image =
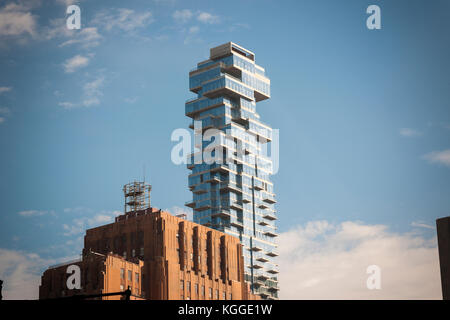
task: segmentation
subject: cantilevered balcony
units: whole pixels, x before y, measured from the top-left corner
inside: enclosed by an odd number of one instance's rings
[[[270,207],[266,204],[261,202],[261,203],[258,204],[258,207],[262,209],[266,209]]]
[[[228,218],[231,216],[229,210],[225,208],[218,208],[220,209],[216,209],[212,212],[211,217],[215,217]]]
[[[257,273],[256,275],[256,279],[263,281],[265,281],[269,279],[270,278],[266,275],[262,273]]]
[[[238,220],[233,219],[233,220],[230,221],[230,223],[231,225],[239,228],[243,228],[243,222]]]
[[[265,231],[263,234],[270,237],[277,237],[278,235],[276,232],[272,231]]]
[[[195,194],[203,194],[208,192],[209,188],[209,186],[204,184],[196,186],[192,192]]]
[[[250,266],[254,269],[261,269],[264,267],[259,263],[254,262],[252,266]]]
[[[262,198],[263,198],[263,201],[267,203],[272,204],[276,203],[276,202],[275,198],[271,195],[267,193],[265,193]]]
[[[269,212],[270,213],[266,213],[263,215],[263,219],[264,218],[268,220],[277,220],[277,218],[274,214]]]
[[[196,211],[203,211],[211,208],[211,205],[209,204],[203,204],[198,207],[192,208]]]
[[[185,206],[192,208],[195,208],[195,202],[192,200],[187,202],[186,201]]]
[[[233,191],[238,193],[242,193],[242,188],[234,184],[224,182],[226,183],[220,183],[220,190],[223,191]]]
[[[262,251],[262,248],[257,245],[253,245],[250,249],[252,251],[259,252],[257,251]]]
[[[243,209],[242,205],[238,204],[240,203],[234,202],[230,205],[230,209],[231,208],[238,210],[243,210]]]
[[[256,190],[261,191],[259,190],[264,190],[264,188],[262,182],[258,181],[260,180],[255,180],[254,183],[253,188]]]
[[[212,80],[204,84],[203,89],[203,96],[207,97],[211,99],[222,96],[229,96],[237,98],[244,98],[249,100],[254,101],[253,90],[245,85],[238,79],[226,74],[217,79]]]
[[[265,93],[262,91],[260,91],[255,89],[254,93],[255,101],[257,102],[265,100],[270,98],[270,95]]]
[[[277,274],[280,272],[278,270],[272,267],[266,271],[269,273],[273,274]]]
[[[268,251],[270,252],[266,252],[266,255],[273,257],[275,257],[279,255],[276,251]]]
[[[263,256],[259,257],[256,259],[256,260],[264,263],[270,261],[268,259]]]

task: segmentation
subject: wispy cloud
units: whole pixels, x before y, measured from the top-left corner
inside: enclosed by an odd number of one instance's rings
[[[63,234],[66,236],[71,236],[79,234],[84,233],[86,229],[113,222],[115,217],[122,213],[118,211],[103,211],[99,213],[88,217],[83,217],[74,219],[71,224],[63,224],[63,228],[64,230]]]
[[[185,23],[190,20],[193,16],[193,14],[191,10],[187,9],[182,9],[184,10],[176,10],[173,14],[172,16],[175,21],[181,23]]]
[[[25,217],[37,216],[41,216],[49,214],[54,214],[54,211],[36,210],[26,210],[18,212],[18,215]]]
[[[210,24],[212,24],[220,22],[220,20],[218,16],[207,12],[199,12],[199,14],[197,16],[197,20],[203,23]]]
[[[282,299],[442,299],[440,284],[438,255],[436,239],[426,239],[416,234],[410,233],[401,234],[390,232],[386,225],[369,225],[358,222],[349,221],[337,224],[326,221],[313,221],[306,224],[295,227],[289,231],[280,234],[278,242],[280,255],[277,260],[280,267],[279,280],[281,289],[280,294]],[[381,290],[369,290],[366,285],[368,276],[366,268],[371,265],[378,265],[381,270]]]
[[[52,263],[39,257],[37,254],[5,249],[0,248],[0,278],[4,280],[3,289],[3,295],[5,300],[18,299],[34,299],[38,298],[38,293],[40,281],[40,274],[42,269]]]
[[[435,151],[427,154],[422,157],[431,163],[435,163],[444,165],[450,167],[450,149],[446,149],[448,150],[439,151]]]
[[[103,95],[102,87],[103,87],[105,79],[104,75],[98,74],[93,80],[89,81],[84,84],[82,90],[83,92],[81,101],[79,102],[63,101],[58,103],[58,105],[67,110],[83,107],[90,107],[98,105],[102,102],[100,99]]]
[[[411,226],[414,227],[429,229],[433,230],[437,229],[435,227],[422,222],[413,222],[412,221]]]
[[[6,117],[8,117],[11,113],[10,109],[6,107],[0,107],[0,124],[4,123],[6,121]]]
[[[91,106],[100,104],[100,97],[104,95],[103,94],[101,90],[101,88],[103,85],[105,78],[104,76],[98,76],[97,78],[92,81],[86,83],[83,88],[85,97],[83,101],[83,105],[86,107],[90,107]]]
[[[422,136],[423,134],[422,132],[409,128],[402,128],[399,130],[399,134],[404,137],[413,137]]]
[[[6,36],[15,37],[24,35],[35,36],[37,27],[36,16],[31,14],[30,10],[33,6],[33,2],[27,1],[29,2],[20,2],[16,3],[12,2],[7,4],[0,9],[0,36]]]
[[[93,25],[96,25],[110,32],[113,29],[122,29],[120,30],[131,32],[139,28],[142,28],[155,21],[154,20],[153,15],[151,11],[135,11],[131,9],[120,8],[118,9],[113,9],[105,10],[97,14],[94,18],[92,22]]]
[[[191,34],[195,34],[195,33],[199,32],[200,28],[197,26],[193,26],[191,27],[190,27],[188,32]]]
[[[59,45],[60,47],[71,46],[69,45],[79,44],[81,47],[86,49],[98,46],[102,37],[99,33],[97,27],[87,27],[82,29],[71,35],[71,39],[64,42]]]
[[[6,92],[10,92],[12,89],[12,87],[0,87],[0,95]]]
[[[50,265],[74,259],[74,256],[62,257],[55,259],[45,259],[36,253],[0,248],[0,277],[4,282],[2,295],[5,300],[16,300],[39,299],[39,288],[42,272]]]
[[[66,60],[63,65],[64,69],[66,73],[72,73],[79,69],[83,67],[86,67],[89,63],[90,58],[87,56],[77,55],[73,57]]]

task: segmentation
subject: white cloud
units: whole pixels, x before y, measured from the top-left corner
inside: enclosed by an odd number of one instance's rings
[[[72,223],[71,225],[63,224],[64,234],[66,236],[70,236],[82,233],[84,233],[86,229],[99,226],[113,222],[115,217],[122,213],[118,211],[103,211],[97,214],[96,214],[91,217],[89,216],[73,219]]]
[[[78,55],[75,56],[66,60],[63,65],[64,69],[66,73],[72,73],[76,71],[78,69],[87,66],[89,63],[90,58],[86,56]]]
[[[29,12],[32,6],[28,3],[15,3],[13,2],[6,5],[0,9],[0,36],[18,36],[25,35],[34,36],[36,33],[36,29],[37,25],[36,21],[36,17]]]
[[[398,234],[390,232],[385,225],[369,225],[353,222],[344,222],[340,224],[333,224],[326,221],[314,221],[280,234],[278,242],[280,256],[276,259],[280,269],[279,279],[281,299],[442,299],[440,284],[438,253],[435,238],[428,240],[419,235],[410,233]],[[369,275],[365,272],[369,265],[378,265],[381,269],[381,290],[368,290],[366,284]]]
[[[83,87],[85,98],[83,101],[83,105],[86,107],[90,107],[91,106],[100,104],[100,100],[99,97],[103,95],[103,94],[100,89],[101,88],[103,84],[105,79],[104,76],[99,76],[91,82],[87,82]]]
[[[173,14],[172,16],[174,20],[180,23],[184,23],[191,19],[193,15],[192,11],[188,9],[184,9],[182,10],[176,10]]]
[[[437,228],[434,226],[432,226],[422,222],[413,222],[412,221],[411,226],[415,227],[429,229],[434,230]]]
[[[104,83],[105,78],[103,75],[99,75],[91,81],[84,83],[83,90],[82,101],[77,103],[66,101],[60,102],[57,104],[67,110],[75,108],[84,107],[90,107],[101,104],[100,97],[104,95],[101,89]]]
[[[41,276],[45,269],[54,264],[72,260],[78,256],[69,256],[56,259],[45,259],[34,253],[0,248],[0,279],[4,280],[2,295],[5,300],[18,300],[39,299],[39,288]]]
[[[43,268],[49,265],[49,261],[42,259],[37,255],[33,253],[28,253],[0,248],[0,278],[4,281],[2,294],[5,300],[22,299],[37,299],[39,289],[41,272]]]
[[[422,157],[427,160],[431,163],[436,163],[444,165],[450,167],[450,149],[446,149],[448,150],[439,151],[435,151],[427,154]]]
[[[197,17],[197,20],[203,23],[211,24],[218,23],[219,21],[219,17],[215,15],[213,15],[207,12],[200,12]]]
[[[62,102],[60,102],[57,104],[65,109],[71,109],[76,107],[78,106],[74,103],[66,101]]]
[[[99,33],[97,27],[87,27],[80,30],[69,30],[71,31],[75,31],[75,33],[71,33],[65,37],[70,37],[72,38],[60,44],[59,47],[63,47],[68,46],[75,44],[80,44],[84,48],[90,48],[98,46],[102,37]],[[65,31],[67,29],[64,24]]]
[[[189,33],[192,34],[197,33],[199,31],[199,27],[197,26],[193,26],[189,28]]]
[[[402,128],[399,130],[399,134],[402,136],[407,137],[412,137],[421,136],[422,134],[422,132],[409,128]]]
[[[101,27],[108,31],[117,28],[126,31],[133,31],[139,28],[142,28],[153,22],[154,22],[152,12],[148,11],[137,12],[131,9],[119,8],[121,9],[115,9],[105,10],[97,14],[94,18],[92,23]]]
[[[6,92],[8,92],[12,90],[12,87],[0,87],[0,95]]]
[[[18,214],[24,217],[36,216],[40,216],[45,215],[49,213],[48,211],[38,210],[24,210],[26,211],[22,211],[18,212]]]

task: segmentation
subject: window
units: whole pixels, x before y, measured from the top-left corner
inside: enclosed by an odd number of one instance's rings
[[[120,270],[120,275],[121,279],[125,279],[125,275],[124,270],[122,267]]]
[[[190,285],[190,281],[187,281],[186,285],[186,289],[189,293],[190,292],[190,288],[191,290]]]
[[[136,283],[140,284],[139,283],[139,273],[135,273],[135,279]]]
[[[180,280],[180,289],[183,290],[184,290],[184,280]]]
[[[132,257],[135,257],[135,249],[132,249]]]
[[[128,270],[128,281],[130,281],[131,283],[132,279],[132,271],[130,270]]]
[[[144,247],[141,247],[140,250],[140,255],[143,256],[144,256]]]
[[[198,285],[196,282],[195,287],[195,292],[198,296],[199,291],[198,293]]]
[[[122,285],[120,285],[120,291],[124,291],[124,286]]]
[[[209,288],[209,298],[212,299],[212,288]]]
[[[215,296],[216,300],[219,300],[219,291],[217,288],[216,290],[215,294],[216,292]]]
[[[223,295],[223,300],[226,300],[226,293],[224,290]]]
[[[127,253],[125,250],[123,253],[123,258],[126,259],[127,259]]]
[[[202,295],[204,298],[205,294],[205,287],[206,286],[202,285]]]
[[[229,300],[232,300],[232,293],[230,293],[229,296]]]

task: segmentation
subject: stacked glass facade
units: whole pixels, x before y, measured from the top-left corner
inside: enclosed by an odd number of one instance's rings
[[[256,102],[270,98],[270,81],[266,76],[263,68],[255,64],[253,53],[231,42],[212,49],[210,59],[199,63],[196,69],[191,71],[189,75],[190,90],[198,95],[194,98],[187,101],[185,107],[185,114],[192,119],[191,127],[196,133],[195,149],[188,162],[188,168],[192,171],[189,177],[189,187],[193,194],[193,200],[185,204],[193,209],[194,222],[208,226],[239,238],[244,247],[245,276],[255,294],[259,294],[264,299],[278,299],[278,267],[273,261],[277,254],[275,239],[277,235],[275,223],[276,217],[274,206],[276,202],[272,183],[269,179],[272,169],[272,161],[267,155],[268,146],[272,140],[272,129],[259,120],[259,116],[256,112]],[[207,161],[201,156],[207,149],[216,161]],[[216,129],[217,134],[211,139],[204,139],[210,129]],[[211,152],[208,148],[213,144],[221,147]]]

